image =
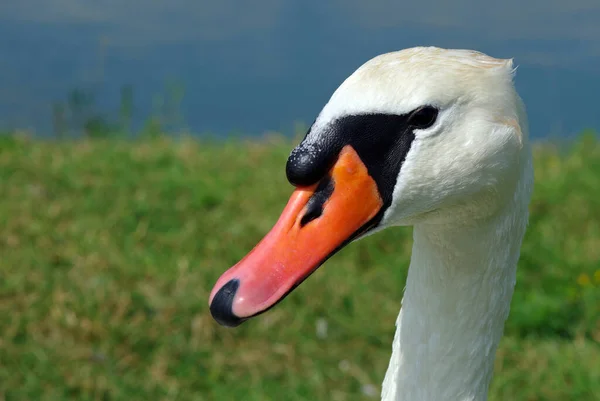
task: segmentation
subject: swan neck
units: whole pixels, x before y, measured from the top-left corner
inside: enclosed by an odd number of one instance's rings
[[[383,386],[382,401],[431,401],[436,400],[477,401],[486,400],[488,389],[492,376],[495,355],[508,315],[516,277],[516,267],[527,218],[526,205],[512,205],[506,212],[468,226],[415,225],[413,233],[414,240],[410,267],[393,345],[393,353]]]

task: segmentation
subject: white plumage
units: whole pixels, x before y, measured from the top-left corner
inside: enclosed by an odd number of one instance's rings
[[[378,56],[363,65],[341,84],[324,107],[302,143],[291,154],[286,167],[287,178],[297,187],[275,226],[251,252],[218,279],[209,299],[212,316],[223,325],[235,326],[271,308],[317,269],[328,257],[353,239],[396,225],[414,225],[412,257],[382,394],[383,401],[479,401],[486,400],[496,354],[513,293],[521,243],[525,232],[533,180],[533,171],[525,109],[513,86],[513,61],[496,59],[474,51],[428,48],[408,49]]]
[[[438,121],[429,129],[418,131],[397,179],[392,202],[378,230],[395,225],[414,225],[414,242],[411,262],[388,370],[383,384],[382,399],[386,401],[450,401],[485,400],[492,375],[494,358],[507,316],[515,282],[516,267],[528,217],[528,208],[533,180],[533,172],[525,109],[514,88],[512,60],[499,60],[474,51],[431,48],[413,48],[376,57],[363,65],[337,89],[318,117],[311,133],[316,138],[329,122],[344,115],[373,112],[402,114],[428,103],[441,109]]]

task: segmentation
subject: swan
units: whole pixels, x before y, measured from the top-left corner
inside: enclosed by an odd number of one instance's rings
[[[507,319],[516,279],[516,268],[528,219],[528,207],[534,182],[526,109],[513,84],[515,72],[512,59],[499,59],[471,50],[418,47],[380,55],[364,63],[339,86],[324,107],[300,144],[292,150],[286,165],[287,179],[296,187],[276,224],[251,252],[218,279],[209,297],[210,313],[219,324],[232,327],[273,307],[332,255],[351,242],[391,226],[413,226],[412,256],[392,344],[392,353],[382,387],[382,401],[478,401],[486,399],[493,372],[495,354]]]

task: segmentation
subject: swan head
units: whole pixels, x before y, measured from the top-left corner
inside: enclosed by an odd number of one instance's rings
[[[331,256],[351,241],[393,225],[438,224],[466,224],[492,216],[514,199],[517,187],[528,175],[528,147],[526,115],[521,101],[514,88],[512,60],[496,59],[475,51],[451,50],[429,47],[408,49],[375,57],[360,67],[339,86],[316,119],[303,140],[291,153],[286,166],[287,178],[296,188],[275,226],[247,256],[221,276],[210,295],[209,303],[214,319],[226,326],[234,326],[269,309],[282,299]]]

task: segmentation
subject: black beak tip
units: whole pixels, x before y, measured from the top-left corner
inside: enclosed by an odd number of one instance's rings
[[[210,305],[210,312],[214,319],[221,325],[227,327],[237,327],[246,320],[238,317],[232,312],[232,306],[234,298],[240,283],[238,279],[232,279],[224,285],[221,288],[215,295]]]

